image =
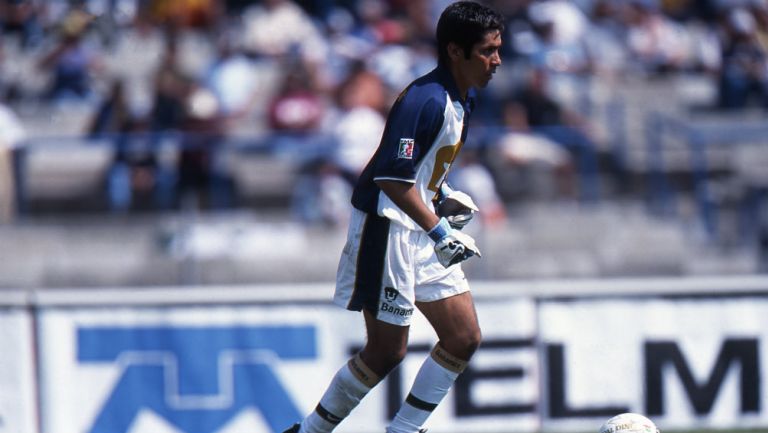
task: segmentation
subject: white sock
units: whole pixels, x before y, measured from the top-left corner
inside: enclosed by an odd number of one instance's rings
[[[418,433],[429,416],[448,392],[459,375],[466,368],[467,362],[455,357],[447,352],[437,344],[419,370],[407,398],[386,430],[387,433]]]
[[[381,379],[364,364],[358,354],[337,372],[315,410],[302,421],[299,433],[329,433],[358,405],[361,400]]]

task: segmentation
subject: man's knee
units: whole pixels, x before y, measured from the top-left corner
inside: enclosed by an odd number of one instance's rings
[[[444,349],[454,356],[467,361],[469,360],[480,346],[482,339],[482,335],[479,329],[472,329],[453,336],[440,342]]]
[[[383,377],[400,364],[405,357],[407,352],[407,346],[403,345],[377,344],[369,342],[362,351],[361,357],[368,366],[376,373]]]
[[[474,354],[481,344],[482,338],[481,330],[477,329],[468,333],[463,339],[462,343],[466,352],[467,352],[470,358]]]
[[[382,358],[386,364],[394,368],[402,362],[406,355],[407,351],[407,347],[403,346],[403,347],[394,348],[390,348],[382,354]]]

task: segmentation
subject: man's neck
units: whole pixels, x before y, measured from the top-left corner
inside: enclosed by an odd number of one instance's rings
[[[460,96],[462,101],[466,101],[470,86],[462,79],[463,75],[460,74],[459,70],[454,64],[450,64],[448,69]]]

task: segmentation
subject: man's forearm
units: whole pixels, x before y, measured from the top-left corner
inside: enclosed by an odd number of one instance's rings
[[[427,206],[422,200],[413,184],[405,182],[385,180],[375,182],[382,190],[395,204],[422,228],[427,231],[433,228],[439,221],[439,217],[433,212]]]

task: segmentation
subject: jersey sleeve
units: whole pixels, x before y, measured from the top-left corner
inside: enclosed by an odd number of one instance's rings
[[[416,167],[421,158],[427,153],[442,127],[445,109],[444,104],[434,97],[420,98],[416,95],[407,95],[394,106],[390,113],[375,162],[373,176],[374,180],[396,180],[414,183],[416,174]]]

